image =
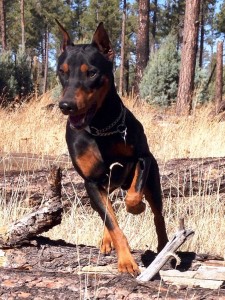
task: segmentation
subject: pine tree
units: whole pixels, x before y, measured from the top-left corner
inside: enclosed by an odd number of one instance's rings
[[[140,91],[141,97],[145,99],[148,103],[166,106],[170,105],[175,102],[177,94],[180,58],[177,49],[176,44],[177,40],[175,35],[170,34],[162,43],[161,47],[153,53],[151,53],[150,60],[146,69],[143,77],[140,84]]]
[[[88,6],[86,11],[84,12],[82,17],[81,24],[84,30],[85,35],[84,37],[85,41],[90,42],[92,38],[93,34],[97,27],[100,22],[103,22],[106,29],[110,37],[110,39],[115,50],[118,52],[118,48],[120,41],[121,27],[121,23],[120,0],[113,0],[109,1],[105,0],[90,0],[89,6]]]
[[[144,70],[147,65],[149,58],[149,15],[150,9],[149,0],[139,0],[138,30],[137,37],[137,44],[136,53],[137,51],[136,72],[135,91],[139,96],[139,84],[143,75]]]

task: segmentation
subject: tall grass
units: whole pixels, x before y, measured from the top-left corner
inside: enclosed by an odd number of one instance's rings
[[[15,111],[11,112],[4,110],[0,110],[0,125],[1,129],[0,142],[0,152],[25,152],[41,154],[49,154],[56,155],[64,153],[67,153],[67,148],[65,142],[65,131],[66,117],[63,116],[56,107],[51,110],[46,109],[47,105],[51,103],[51,94],[48,93],[38,101],[33,101],[30,103],[26,103]]]
[[[189,117],[178,118],[170,111],[154,109],[145,104],[134,106],[130,99],[125,99],[126,104],[143,123],[151,150],[158,159],[166,161],[172,158],[203,157],[225,156],[225,122],[219,122],[208,119],[210,107],[203,107]],[[47,94],[38,101],[34,101],[12,112],[0,109],[0,124],[1,128],[0,145],[0,152],[27,152],[39,154],[60,155],[67,152],[66,144],[64,140],[66,119],[56,107],[51,111],[45,109],[44,107],[51,102],[51,95]],[[169,238],[177,230],[179,217],[184,216],[186,226],[193,229],[195,233],[194,237],[183,246],[182,250],[211,253],[225,257],[225,224],[224,220],[225,212],[225,206],[219,194],[213,194],[208,196],[202,195],[187,198],[173,199],[169,197],[164,200],[164,211]],[[103,230],[103,225],[98,215],[90,209],[77,205],[80,199],[76,198],[73,202],[70,210],[64,213],[62,224],[49,231],[48,236],[55,239],[62,238],[69,242],[80,243],[97,246],[102,236]],[[156,250],[156,236],[153,221],[153,216],[149,207],[141,216],[134,216],[126,213],[124,203],[117,199],[115,204],[120,226],[128,238],[131,248]],[[16,193],[9,203],[5,202],[4,187],[0,195],[0,226],[6,226],[13,220],[26,213],[28,208]],[[25,171],[21,170],[22,177]]]

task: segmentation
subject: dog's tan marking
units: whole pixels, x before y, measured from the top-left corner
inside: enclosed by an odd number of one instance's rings
[[[85,89],[81,88],[80,88],[75,91],[74,98],[76,102],[77,106],[79,110],[83,109],[84,111],[90,108],[91,104],[95,102],[97,103],[97,108],[98,110],[101,106],[109,89],[109,81],[107,77],[105,77],[104,80],[104,84],[99,89],[95,89],[87,91]]]
[[[97,168],[99,162],[103,161],[100,153],[96,147],[90,146],[89,146],[82,155],[80,155],[76,158],[76,162],[79,168],[85,177],[90,177],[88,176],[94,175],[96,176],[102,172],[101,168]]]
[[[83,63],[80,67],[81,72],[83,73],[87,72],[89,68],[88,69],[88,65],[84,64]]]
[[[67,63],[63,63],[60,67],[60,69],[62,69],[66,74],[69,70],[69,65]]]
[[[144,202],[142,202],[143,194],[143,190],[139,190],[138,192],[137,185],[141,170],[140,169],[140,165],[141,164],[137,163],[135,170],[134,176],[130,187],[128,190],[125,200],[126,206],[127,211],[133,214],[139,214],[143,212],[145,210],[146,206]]]

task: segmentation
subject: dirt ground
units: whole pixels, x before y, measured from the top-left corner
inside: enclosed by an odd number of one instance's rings
[[[0,273],[0,300],[26,299],[30,300],[53,299],[108,299],[112,300],[127,299],[137,300],[146,299],[208,299],[225,299],[225,289],[215,290],[188,287],[184,285],[180,286],[169,285],[164,283],[158,275],[152,281],[143,283],[138,281],[129,274],[118,274],[116,265],[117,261],[115,252],[108,256],[104,256],[99,253],[99,249],[93,247],[82,245],[78,246],[66,243],[63,240],[53,241],[47,238],[39,237],[34,241],[32,245],[16,249],[6,249],[1,252],[5,254],[1,264]],[[203,261],[211,258],[206,255],[197,255],[194,253],[179,253],[181,260],[180,270],[191,270]],[[150,251],[143,253],[139,250],[132,253],[140,266],[147,266],[154,258],[156,254]],[[168,262],[163,269],[172,269],[173,262]]]

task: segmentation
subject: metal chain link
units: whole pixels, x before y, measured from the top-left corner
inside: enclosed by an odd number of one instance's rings
[[[94,127],[90,127],[90,129],[95,131],[96,132],[91,132],[92,135],[97,136],[107,136],[112,135],[118,133],[122,134],[126,134],[126,130],[127,130],[126,126],[123,124],[125,124],[126,108],[121,105],[121,112],[117,119],[112,123],[105,128],[103,129],[98,129]],[[122,117],[122,121],[121,124],[118,125],[116,130],[108,132],[107,131],[114,127],[117,124]],[[118,128],[122,126],[124,126],[124,129],[122,130]]]

